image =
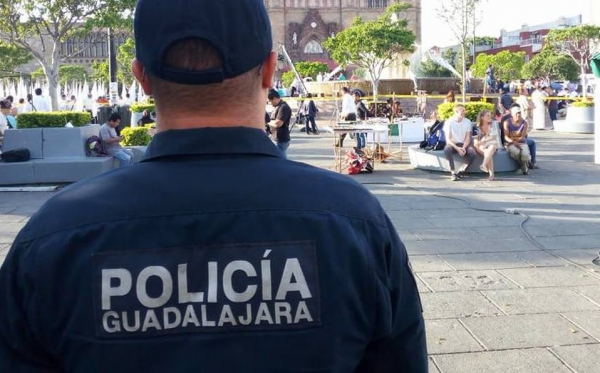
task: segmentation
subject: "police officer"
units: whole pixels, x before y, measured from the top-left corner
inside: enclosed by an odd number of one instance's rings
[[[0,372],[246,372],[427,372],[427,356],[420,300],[404,246],[377,200],[359,184],[341,175],[286,160],[265,134],[263,104],[272,81],[278,56],[273,52],[269,20],[262,0],[138,0],[135,16],[136,59],[132,70],[146,93],[155,97],[158,130],[142,162],[71,185],[48,201],[18,235],[0,272]]]

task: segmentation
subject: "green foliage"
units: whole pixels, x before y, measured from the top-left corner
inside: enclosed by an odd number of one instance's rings
[[[291,71],[287,71],[282,74],[281,80],[284,87],[289,87],[293,82],[295,78],[295,76],[294,72],[290,70]]]
[[[571,106],[576,107],[583,108],[587,108],[594,107],[594,103],[593,101],[589,101],[585,100],[583,101],[577,101],[572,103]]]
[[[473,122],[475,122],[480,111],[484,110],[488,110],[493,112],[495,106],[491,103],[483,102],[469,102],[462,104],[465,108],[466,112],[466,117]],[[455,103],[443,103],[438,106],[437,110],[441,120],[445,120],[451,117],[454,113]]]
[[[518,52],[514,53],[509,51],[503,51],[494,55],[490,55],[483,53],[477,55],[476,61],[472,68],[473,76],[482,78],[485,77],[485,71],[491,64],[495,69],[495,78],[507,81],[522,78],[522,69],[525,63],[525,52]]]
[[[306,77],[310,77],[316,80],[317,75],[320,73],[327,73],[329,70],[327,64],[320,62],[297,62],[295,65],[296,70],[297,70],[301,77],[305,78]]]
[[[86,81],[90,78],[87,70],[85,67],[78,65],[72,65],[66,64],[59,67],[59,84],[64,85],[73,81],[82,82]],[[41,67],[31,73],[32,78],[38,80],[46,81],[46,75]]]
[[[147,146],[150,142],[152,138],[149,133],[149,127],[127,127],[122,129],[121,134],[124,138],[122,144],[125,146]]]
[[[130,111],[133,112],[140,112],[140,113],[146,110],[151,111],[149,112],[155,111],[155,105],[154,103],[142,102],[135,102],[137,103],[133,103],[130,107]]]
[[[537,76],[542,77],[547,81],[564,80],[574,81],[578,80],[578,66],[572,59],[564,55],[558,54],[552,46],[546,45],[543,50],[530,61],[523,66],[522,71],[522,77],[524,78]]]
[[[397,16],[407,11],[411,6],[410,4],[394,2],[384,13],[375,20],[366,22],[359,17],[355,18],[351,26],[338,33],[335,37],[326,39],[322,46],[330,52],[331,58],[341,65],[345,66],[352,63],[366,70],[373,85],[373,91],[376,96],[379,81],[383,69],[391,64],[402,52],[414,52],[415,35],[407,26],[407,21]]]
[[[419,73],[416,75],[426,77],[453,77],[454,75],[451,71],[430,59],[421,62],[417,70]],[[451,49],[447,49],[441,57],[451,65],[454,65],[456,58],[457,53]]]
[[[109,66],[108,62],[106,61],[101,61],[98,60],[94,61],[91,68],[92,68],[92,80],[97,82],[100,81],[110,81]]]
[[[64,127],[69,122],[76,127],[80,127],[90,123],[91,121],[91,115],[87,112],[61,111],[63,112],[33,112],[20,114],[17,118],[18,129],[33,128],[43,128]]]
[[[135,56],[135,43],[134,39],[130,37],[131,38],[126,39],[125,43],[119,46],[118,52],[116,57],[117,59],[117,78],[119,82],[123,82],[128,88],[134,82],[134,77],[131,68],[131,64]]]
[[[0,42],[0,71],[14,71],[16,67],[28,63],[33,57],[31,53],[21,47],[14,46],[1,41]]]

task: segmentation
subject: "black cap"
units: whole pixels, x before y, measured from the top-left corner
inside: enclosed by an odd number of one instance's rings
[[[150,74],[164,80],[182,84],[197,85],[218,83],[242,74],[260,65],[272,50],[272,37],[270,23],[263,0],[138,0],[136,8],[134,22],[136,57]],[[221,67],[203,71],[176,69],[162,66],[166,50],[175,43],[188,38],[198,38],[203,39],[213,46],[221,55],[223,62]]]

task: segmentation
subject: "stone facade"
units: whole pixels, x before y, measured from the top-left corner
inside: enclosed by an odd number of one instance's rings
[[[283,44],[294,62],[301,61],[316,61],[329,62],[329,56],[321,46],[326,39],[350,26],[356,16],[360,16],[366,21],[373,20],[383,13],[392,0],[264,0],[271,19],[275,48]],[[416,43],[420,45],[421,33],[421,0],[407,0],[413,7],[405,14],[410,28],[417,37]],[[398,62],[393,64],[383,75],[387,78],[405,77],[407,68],[401,63],[408,56],[401,56]]]

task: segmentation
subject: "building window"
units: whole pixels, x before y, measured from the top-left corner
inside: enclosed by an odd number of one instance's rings
[[[304,49],[304,53],[307,54],[321,54],[323,53],[323,49],[321,45],[318,41],[315,40],[311,40],[305,45]]]
[[[367,0],[367,7],[370,8],[384,8],[388,6],[388,1],[386,0]]]

